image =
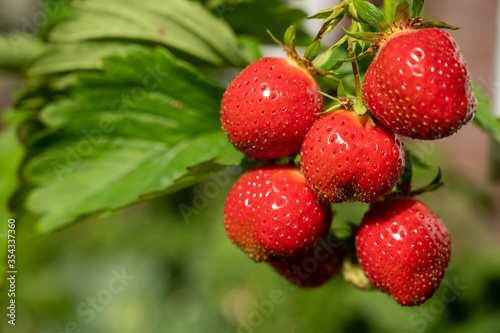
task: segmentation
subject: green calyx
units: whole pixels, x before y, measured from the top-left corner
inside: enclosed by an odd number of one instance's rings
[[[306,70],[313,76],[325,76],[334,74],[333,70],[325,70],[318,68],[314,66],[312,61],[316,58],[320,51],[320,40],[316,41],[309,45],[305,51],[303,56],[301,57],[298,53],[295,47],[296,35],[296,29],[294,25],[292,25],[285,31],[284,38],[284,42],[282,42],[271,33],[271,31],[267,30],[268,33],[275,43],[281,46],[284,50],[289,58],[293,60],[297,65]]]
[[[364,41],[369,42],[376,46],[381,44],[391,35],[399,31],[410,29],[428,29],[432,28],[456,30],[459,29],[444,22],[433,20],[424,22],[420,16],[425,2],[425,0],[384,0],[384,12],[383,12],[366,0],[344,0],[338,5],[332,8],[321,11],[309,18],[324,18],[323,26],[316,38],[317,39],[333,29],[338,23],[337,18],[342,18],[346,15],[350,17],[353,21],[364,25],[368,25],[377,31],[361,31],[354,32],[343,29],[346,35],[360,41]],[[376,47],[370,50],[371,52],[375,51]]]
[[[403,173],[398,183],[396,190],[388,195],[387,198],[412,198],[425,193],[435,191],[444,186],[440,169],[438,169],[435,177],[427,184],[420,187],[416,189],[412,189],[412,180],[414,171],[413,168],[414,166],[418,167],[422,169],[429,169],[431,168],[408,150],[405,150],[405,165]]]
[[[296,49],[296,26],[290,26],[286,31],[282,42],[268,32],[276,43],[283,47],[288,57],[313,76],[319,76],[341,81],[342,77],[336,77],[336,71],[346,62],[351,62],[355,93],[351,90],[352,96],[345,96],[337,95],[337,100],[325,110],[325,114],[339,109],[353,110],[357,115],[363,115],[368,112],[367,107],[363,104],[362,95],[362,78],[359,72],[358,61],[373,55],[383,43],[393,36],[402,32],[411,30],[435,28],[458,29],[441,21],[423,21],[420,17],[425,0],[385,0],[382,11],[367,0],[343,0],[333,7],[322,10],[307,18],[314,19],[323,19],[322,25],[312,42],[305,50],[303,56],[299,55]],[[347,30],[342,27],[344,36],[326,50],[322,49],[322,38],[335,28],[345,16],[351,18],[351,27]],[[322,59],[326,54],[341,46],[348,51],[348,56],[343,59],[331,58],[328,66],[324,66],[324,61],[315,61],[318,57]]]

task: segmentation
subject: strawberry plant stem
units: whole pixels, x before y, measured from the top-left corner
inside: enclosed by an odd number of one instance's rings
[[[356,101],[354,107],[354,111],[359,115],[365,114],[367,110],[363,103],[362,96],[362,89],[358,65],[356,60],[354,60],[356,57],[356,46],[358,42],[349,36],[348,41],[348,48],[349,56],[351,59],[351,63],[353,71],[354,81],[355,79]],[[360,25],[353,22],[349,32],[357,32],[363,29]]]
[[[362,92],[360,76],[357,61],[355,61],[355,60],[351,62],[352,66],[355,83],[356,96],[356,100],[354,109],[357,114],[363,114],[367,111],[366,110],[363,105],[362,98]],[[349,55],[351,58],[355,58],[355,55],[356,56],[352,47],[349,47]]]

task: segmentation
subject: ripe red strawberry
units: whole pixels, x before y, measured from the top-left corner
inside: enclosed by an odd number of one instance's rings
[[[224,223],[228,237],[255,261],[269,261],[278,256],[287,256],[305,252],[315,246],[318,240],[326,236],[332,223],[331,207],[317,199],[307,185],[304,178],[298,169],[294,167],[269,164],[247,172],[236,182],[227,197],[224,209]]]
[[[340,269],[343,255],[341,249],[340,243],[333,241],[330,235],[326,240],[322,240],[313,250],[306,253],[278,259],[270,263],[275,270],[287,280],[298,287],[305,288],[317,287],[327,282],[335,276]]]
[[[403,144],[397,136],[380,125],[373,126],[368,116],[359,116],[349,111],[341,110],[326,115],[319,119],[310,130],[305,138],[301,152],[301,167],[308,184],[317,196],[329,202],[336,203],[348,201],[372,202],[378,200],[388,194],[398,181],[404,168],[404,151]]]
[[[261,58],[246,68],[235,77],[224,94],[221,106],[221,118],[222,128],[233,145],[247,156],[256,160],[280,158],[297,153],[300,149],[304,137],[310,127],[317,118],[317,113],[322,112],[323,101],[317,84],[313,77],[304,69],[298,66],[293,60],[286,58]]]
[[[382,44],[378,53],[366,72],[363,84],[363,98],[371,113],[386,126],[398,134],[417,139],[438,139],[451,135],[472,119],[475,113],[477,103],[471,85],[465,62],[456,43],[450,35],[443,31],[435,29],[414,30],[408,29],[391,34]]]
[[[432,296],[439,286],[449,262],[451,245],[448,230],[441,220],[420,201],[411,199],[394,199],[375,203],[364,217],[356,237],[356,248],[358,257],[364,272],[375,288],[388,293],[401,305],[419,305]]]

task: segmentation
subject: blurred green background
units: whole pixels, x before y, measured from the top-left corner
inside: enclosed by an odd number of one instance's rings
[[[16,301],[17,307],[16,327],[8,326],[6,312],[6,290],[1,290],[0,332],[173,332],[316,332],[320,333],[355,332],[468,332],[491,333],[500,332],[500,185],[488,177],[495,167],[490,165],[490,141],[474,124],[449,139],[436,143],[408,142],[430,165],[442,167],[445,187],[436,192],[423,195],[421,199],[442,218],[449,229],[453,243],[451,263],[440,288],[430,300],[418,307],[400,307],[389,296],[377,291],[360,291],[351,287],[338,276],[322,287],[310,290],[296,290],[265,264],[256,264],[232,245],[225,235],[222,220],[224,198],[237,176],[231,176],[230,181],[221,185],[220,178],[210,178],[192,188],[117,212],[106,217],[90,220],[49,235],[32,236],[27,231],[35,220],[18,220]],[[494,18],[496,1],[483,1],[481,15],[492,16],[491,21],[472,13],[465,19],[458,14],[469,11],[468,1],[428,1],[428,14],[456,25],[457,20],[467,34],[457,36],[475,79],[493,98],[496,84],[488,74],[493,66]],[[20,153],[15,144],[14,131],[3,125],[0,152],[0,196],[16,183],[2,175],[11,174]],[[367,207],[363,204],[344,204],[335,206],[334,229],[343,230],[346,222],[359,222]],[[21,83],[20,78],[5,75],[0,78],[0,106],[8,106]],[[0,1],[4,30],[20,22],[7,14],[23,17],[23,10],[35,10],[21,6],[25,1],[19,1],[17,15],[11,1]],[[416,182],[422,184],[432,179],[436,171],[435,167],[430,170],[417,170]],[[188,217],[180,208],[187,206],[191,209]],[[486,24],[491,28],[479,35]],[[476,49],[483,49],[482,54],[476,55]]]
[[[441,287],[431,299],[419,307],[401,307],[385,294],[377,291],[362,291],[352,288],[338,276],[322,287],[311,290],[297,290],[275,273],[268,265],[254,263],[232,245],[226,237],[221,223],[223,202],[229,187],[221,187],[216,197],[209,198],[199,193],[216,193],[206,189],[215,188],[211,179],[178,194],[133,207],[99,220],[91,220],[52,235],[18,240],[18,315],[16,328],[7,327],[3,316],[2,325],[6,332],[74,332],[130,332],[483,332],[500,332],[500,249],[498,236],[492,232],[493,225],[486,222],[491,215],[492,204],[484,190],[466,182],[459,174],[446,177],[447,188],[421,198],[448,224],[453,241],[452,260]],[[332,227],[341,229],[345,220],[359,221],[366,207],[361,204],[347,204],[339,208]],[[186,220],[178,210],[181,203],[193,205],[193,214]],[[117,275],[124,280],[115,280]]]

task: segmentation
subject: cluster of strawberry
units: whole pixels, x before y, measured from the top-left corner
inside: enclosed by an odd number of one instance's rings
[[[405,165],[405,151],[400,135],[416,139],[433,140],[451,135],[473,118],[476,106],[465,63],[455,42],[447,33],[436,29],[415,29],[405,28],[389,33],[379,43],[378,52],[365,74],[362,97],[370,113],[353,112],[347,103],[340,109],[324,114],[322,94],[310,70],[290,58],[263,58],[248,66],[232,81],[224,95],[221,107],[221,122],[228,139],[249,158],[256,160],[274,160],[300,153],[300,167],[269,162],[244,174],[235,184],[228,195],[224,211],[224,223],[228,237],[256,262],[267,262],[291,282],[304,288],[322,285],[340,270],[348,247],[339,240],[324,242],[330,235],[332,217],[331,204],[352,201],[372,203],[354,236],[355,249],[361,268],[372,286],[388,293],[401,305],[421,304],[434,293],[442,279],[450,258],[450,238],[446,227],[438,217],[421,202],[411,197],[389,195],[400,179]]]

